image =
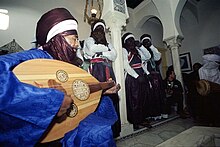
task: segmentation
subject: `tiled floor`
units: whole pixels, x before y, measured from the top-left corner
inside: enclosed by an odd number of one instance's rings
[[[154,127],[150,129],[143,129],[137,132],[130,133],[130,135],[126,135],[116,140],[116,143],[117,147],[153,147],[180,133],[185,130],[193,126],[194,126],[193,120],[191,118],[183,119],[174,116],[174,117],[171,118],[163,121],[158,122],[152,125],[154,126]]]

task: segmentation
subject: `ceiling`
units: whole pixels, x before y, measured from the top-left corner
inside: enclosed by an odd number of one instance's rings
[[[127,5],[128,7],[133,9],[137,7],[142,1],[145,1],[143,0],[126,0]],[[194,2],[193,1],[198,3],[199,2],[202,0],[188,0],[190,1]]]
[[[127,5],[128,7],[133,9],[139,5],[143,0],[126,0]]]

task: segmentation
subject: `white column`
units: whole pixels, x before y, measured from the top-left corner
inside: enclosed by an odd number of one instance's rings
[[[126,26],[126,20],[129,17],[126,2],[126,0],[122,0],[118,1],[114,0],[103,0],[103,9],[102,16],[101,18],[105,21],[106,25],[110,32],[111,42],[116,50],[117,52],[117,56],[116,60],[113,64],[114,71],[116,78],[116,82],[120,84],[122,89],[118,92],[120,100],[119,102],[120,108],[120,112],[121,124],[125,124],[128,122],[127,119],[126,103],[125,86],[124,67],[123,60],[123,56],[121,38],[121,31],[123,26]]]
[[[116,13],[112,12],[113,13],[108,13],[108,15],[106,15],[102,18],[105,20],[106,25],[109,29],[110,32],[111,42],[116,50],[117,52],[117,56],[116,60],[113,64],[113,66],[117,82],[118,83],[121,85],[121,90],[118,92],[120,100],[119,102],[120,106],[120,113],[121,123],[124,124],[128,122],[127,119],[126,103],[125,84],[124,70],[123,57],[122,46],[121,39],[121,35],[122,25],[123,27],[126,23],[126,16],[124,15],[120,15],[120,13]]]
[[[120,103],[121,122],[121,124],[127,123],[127,119],[126,102],[125,85],[124,69],[123,58],[122,50],[121,39],[121,29],[119,27],[115,27],[111,29],[111,34],[112,42],[117,51],[118,55],[115,62],[114,63],[114,69],[117,81],[118,82],[119,82],[121,86],[121,90],[119,91]]]

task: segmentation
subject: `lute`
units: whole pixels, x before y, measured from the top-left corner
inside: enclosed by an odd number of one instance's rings
[[[114,82],[100,82],[90,74],[86,71],[78,67],[68,63],[57,60],[45,59],[32,59],[34,60],[29,60],[22,63],[15,67],[13,71],[19,80],[22,82],[43,88],[48,88],[50,87],[48,83],[57,83],[53,86],[62,86],[67,94],[70,95],[74,102],[73,107],[75,107],[72,112],[71,117],[67,117],[66,119],[61,122],[53,122],[49,129],[43,137],[41,141],[42,143],[47,142],[53,141],[63,137],[65,133],[76,128],[81,120],[82,120],[95,110],[101,98],[102,90],[110,88],[114,86]]]

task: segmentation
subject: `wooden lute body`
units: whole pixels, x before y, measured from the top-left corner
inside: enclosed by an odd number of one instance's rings
[[[20,81],[26,83],[39,87],[44,88],[49,88],[48,84],[49,80],[55,81],[58,85],[63,87],[68,95],[70,95],[78,109],[76,116],[72,117],[67,117],[64,121],[57,123],[58,122],[52,123],[50,128],[44,136],[44,137],[41,141],[42,143],[51,141],[56,140],[63,137],[65,133],[76,128],[81,120],[82,120],[95,110],[100,100],[103,89],[107,89],[115,85],[111,82],[100,82],[90,74],[86,71],[78,67],[68,63],[56,60],[46,59],[32,59],[34,60],[29,60],[22,63],[15,67],[13,71],[17,77]]]

